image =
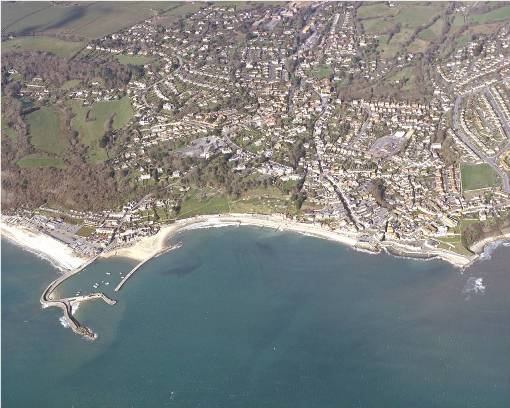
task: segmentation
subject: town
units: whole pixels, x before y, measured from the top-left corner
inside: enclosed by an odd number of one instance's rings
[[[74,115],[71,126],[80,118],[79,137],[94,126],[100,130],[85,153],[90,164],[107,163],[114,174],[142,192],[112,209],[86,210],[55,202],[7,211],[9,221],[42,231],[89,257],[156,233],[162,225],[195,215],[233,213],[282,214],[289,219],[355,234],[359,240],[372,244],[398,242],[417,248],[434,248],[470,256],[472,243],[489,235],[497,235],[497,224],[508,222],[510,207],[510,24],[502,22],[491,34],[470,36],[447,51],[424,52],[421,31],[433,29],[438,21],[451,22],[468,11],[462,2],[437,11],[439,16],[416,27],[402,19],[396,26],[374,25],[375,13],[389,13],[409,6],[391,2],[360,5],[328,2],[306,3],[290,2],[241,8],[241,4],[203,3],[184,18],[166,22],[163,14],[89,42],[72,60],[125,59],[133,71],[127,86],[108,86],[102,80],[76,80],[56,89],[42,76],[28,74],[15,65],[7,67],[7,81],[21,83],[18,95],[46,107],[49,101],[69,106]],[[395,49],[390,46],[407,31],[415,33]],[[100,115],[108,105],[128,112]],[[54,167],[66,164],[52,156]]]

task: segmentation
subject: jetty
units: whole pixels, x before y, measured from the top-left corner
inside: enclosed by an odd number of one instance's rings
[[[114,291],[117,292],[121,289],[126,282],[130,279],[132,275],[146,263],[152,259],[172,250],[180,248],[182,245],[181,241],[175,245],[169,247],[157,252],[155,255],[148,258],[136,265],[119,283],[115,288]]]
[[[110,305],[114,305],[117,301],[110,298],[102,292],[97,292],[86,295],[57,299],[51,299],[50,296],[53,291],[63,282],[72,276],[80,272],[96,260],[96,256],[79,268],[68,272],[60,276],[48,285],[40,297],[40,302],[43,308],[52,307],[57,307],[62,309],[64,318],[69,327],[77,334],[78,334],[89,340],[94,340],[98,337],[91,329],[81,324],[73,315],[73,305],[78,305],[82,302],[99,299]]]

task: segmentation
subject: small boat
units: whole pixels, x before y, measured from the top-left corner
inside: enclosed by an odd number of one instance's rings
[[[105,282],[105,285],[109,285],[110,283],[109,282]]]
[[[106,272],[106,275],[110,275],[111,273],[110,272]]]

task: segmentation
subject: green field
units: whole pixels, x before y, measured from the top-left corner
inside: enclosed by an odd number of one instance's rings
[[[131,2],[11,2],[2,2],[1,6],[2,10],[2,33],[15,33],[19,35],[26,35],[34,33],[40,34],[54,34],[65,33],[88,39],[95,39],[117,31],[154,16],[158,13],[175,7],[178,3],[149,1],[149,2],[135,1]]]
[[[315,78],[319,79],[323,79],[328,77],[334,73],[333,68],[329,65],[322,65],[315,68],[313,69],[311,73]]]
[[[72,127],[79,132],[81,142],[89,147],[87,160],[92,164],[96,164],[107,160],[107,151],[99,146],[99,142],[106,130],[106,125],[112,115],[114,116],[112,129],[116,130],[122,128],[127,124],[133,115],[133,110],[128,96],[119,100],[95,102],[92,106],[81,106],[81,102],[73,102],[71,106],[75,115],[72,121]],[[92,119],[88,121],[86,119],[88,110],[92,111],[88,116]]]
[[[45,154],[41,153],[34,153],[23,157],[17,161],[17,165],[24,168],[39,167],[49,167],[64,168],[66,163],[60,158],[51,157]]]
[[[119,63],[127,65],[127,64],[136,65],[144,65],[153,61],[154,59],[151,57],[140,55],[134,55],[120,54],[122,55],[117,55],[116,58],[119,62]]]
[[[181,3],[175,3],[164,12],[161,17],[158,18],[158,23],[162,25],[170,25],[182,16],[184,16],[189,13],[194,13],[201,9],[201,8],[205,7],[205,3],[199,2],[183,2]],[[241,2],[236,2],[238,9],[247,3]]]
[[[400,11],[394,20],[401,23],[403,27],[415,28],[431,22],[434,17],[439,14],[444,7],[443,3],[437,2],[439,3],[431,3],[428,5],[421,5],[410,3],[404,3],[400,4]]]
[[[39,150],[50,153],[59,154],[63,153],[67,147],[67,143],[63,140],[59,117],[57,113],[54,109],[47,107],[42,107],[42,108],[27,115],[25,119],[29,127],[29,138],[32,145]]]
[[[96,230],[95,228],[90,226],[84,225],[76,232],[77,235],[85,237],[89,237],[94,234],[94,233]]]
[[[489,165],[484,163],[485,164],[461,164],[461,178],[463,191],[467,191],[488,188],[501,185],[500,177],[495,172]]]
[[[202,197],[198,191],[195,191],[188,194],[182,203],[178,218],[186,218],[203,214],[212,214],[229,213],[229,205],[228,198],[226,195],[219,193],[209,193],[206,197]]]
[[[2,121],[1,130],[2,136],[8,136],[12,141],[16,140],[16,135],[14,130]]]
[[[482,14],[470,16],[469,21],[473,23],[481,24],[494,22],[503,21],[510,18],[510,5],[503,6]]]
[[[2,42],[2,54],[27,51],[42,51],[51,53],[61,57],[68,57],[73,55],[83,47],[84,43],[78,42],[64,41],[56,38],[40,36],[28,36],[26,37],[20,37],[10,40]]]
[[[61,89],[65,90],[69,90],[75,88],[79,86],[81,82],[80,80],[72,79],[74,80],[69,80],[63,83],[61,87]]]
[[[378,33],[385,33],[389,31],[395,24],[390,19],[382,18],[375,18],[371,19],[367,19],[362,22],[363,30],[367,33],[373,34]]]
[[[398,12],[398,7],[390,7],[385,3],[363,3],[357,10],[357,16],[362,19],[369,18],[389,16],[395,16]]]
[[[438,40],[441,33],[444,25],[444,21],[440,17],[433,25],[428,28],[424,30],[420,31],[419,36],[422,40],[429,41],[433,41]]]

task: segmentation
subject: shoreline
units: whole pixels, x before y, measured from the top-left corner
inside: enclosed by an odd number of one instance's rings
[[[18,218],[1,215],[0,228],[1,237],[5,238],[15,245],[51,263],[52,265],[63,273],[81,267],[91,259],[78,255],[66,244],[36,229],[25,225],[21,225]]]
[[[151,236],[143,237],[135,241],[100,254],[96,257],[84,257],[77,254],[66,244],[42,232],[28,226],[20,224],[18,217],[2,216],[0,223],[1,236],[23,249],[33,253],[37,256],[48,261],[55,267],[64,274],[81,269],[97,258],[123,257],[139,263],[160,255],[169,245],[167,241],[181,232],[198,229],[215,228],[234,226],[250,226],[267,228],[280,231],[287,231],[340,243],[356,250],[376,254],[384,251],[394,256],[420,260],[431,259],[440,259],[458,268],[464,269],[480,258],[486,246],[496,241],[503,240],[510,240],[510,233],[485,238],[472,245],[471,250],[475,253],[470,256],[459,254],[448,250],[429,247],[418,247],[404,241],[383,241],[367,242],[360,240],[361,234],[342,230],[333,230],[317,224],[299,222],[291,220],[282,215],[266,215],[233,213],[227,214],[201,215],[176,221],[171,224],[163,225],[157,233]]]
[[[184,219],[165,225],[155,234],[89,258],[81,257],[65,244],[46,234],[28,226],[20,224],[17,217],[2,217],[0,224],[1,235],[23,249],[33,253],[49,262],[62,272],[57,278],[50,282],[39,298],[42,307],[57,307],[63,310],[63,319],[74,332],[90,340],[95,340],[98,336],[87,327],[80,324],[73,314],[81,302],[96,299],[102,300],[113,306],[116,301],[101,293],[95,293],[85,296],[54,299],[50,296],[58,286],[67,279],[80,272],[99,258],[123,257],[138,262],[132,270],[115,289],[117,293],[131,276],[148,261],[168,251],[180,247],[180,243],[172,246],[168,241],[181,232],[200,229],[247,226],[267,228],[277,231],[288,231],[316,238],[324,239],[345,245],[354,250],[372,254],[378,254],[385,252],[393,256],[417,260],[427,260],[440,259],[459,269],[464,270],[478,260],[483,258],[484,249],[493,242],[510,240],[510,233],[483,239],[472,246],[477,251],[470,257],[438,248],[422,246],[418,247],[404,241],[382,241],[368,242],[361,240],[362,234],[341,230],[332,230],[321,225],[293,221],[282,215],[230,214],[217,214],[215,215],[202,215]]]
[[[404,242],[390,241],[380,241],[372,243],[360,241],[361,234],[342,230],[332,230],[317,224],[303,223],[290,220],[281,215],[233,214],[203,215],[176,221],[175,223],[162,227],[158,233],[150,237],[143,238],[129,245],[115,249],[100,256],[105,258],[116,257],[122,257],[141,262],[156,256],[166,247],[166,241],[181,232],[197,229],[214,228],[233,226],[254,226],[298,233],[307,236],[334,241],[360,251],[376,254],[384,251],[394,256],[416,259],[440,259],[447,262],[455,267],[463,269],[469,266],[479,258],[479,253],[469,257],[442,249],[417,247]]]

